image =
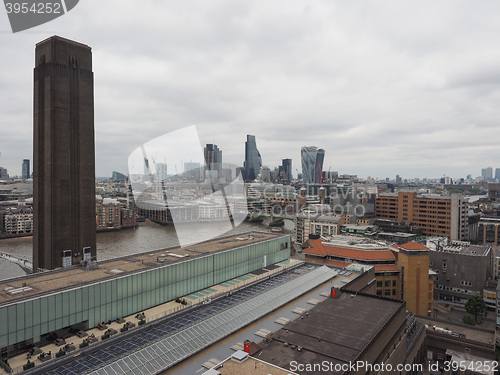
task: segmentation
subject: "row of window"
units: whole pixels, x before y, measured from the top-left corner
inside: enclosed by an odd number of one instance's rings
[[[439,285],[435,285],[435,289],[443,290],[447,291],[451,291],[459,293],[470,294],[470,295],[474,294],[474,291],[466,289],[457,288],[448,286]]]
[[[383,288],[381,287],[383,286],[387,288],[387,287],[391,287],[391,283],[394,288],[396,285],[396,280],[392,280],[392,283],[391,280],[385,280],[383,284],[383,282],[379,280],[376,285],[378,289],[379,288]]]
[[[379,296],[396,296],[396,289],[386,289],[383,291],[379,289],[379,290],[376,291],[376,295]]]

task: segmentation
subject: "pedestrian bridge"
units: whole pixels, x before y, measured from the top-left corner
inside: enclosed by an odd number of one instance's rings
[[[33,271],[33,266],[32,262],[27,259],[17,258],[19,257],[4,252],[0,252],[0,258],[17,264],[27,273],[32,273]]]

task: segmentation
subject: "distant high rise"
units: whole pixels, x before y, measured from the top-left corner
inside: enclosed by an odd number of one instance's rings
[[[221,164],[222,162],[222,152],[218,147],[217,145],[213,144],[207,144],[205,148],[204,149],[204,155],[206,164],[209,170],[210,169],[217,169],[217,164]]]
[[[319,149],[315,146],[304,146],[301,150],[302,171],[303,183],[318,183],[322,182],[322,174],[325,151],[323,149]]]
[[[290,182],[293,178],[292,171],[292,159],[282,159],[282,168],[286,175],[286,179]]]
[[[25,180],[29,179],[30,177],[30,160],[28,159],[23,159],[22,168],[22,179]]]
[[[244,166],[246,175],[245,179],[248,181],[254,180],[257,176],[262,166],[262,161],[261,156],[257,148],[256,144],[255,135],[247,135],[247,140],[245,143],[245,159]]]
[[[94,108],[92,58],[91,48],[86,45],[59,37],[54,36],[36,44],[34,78],[34,219],[33,264],[34,271],[40,268],[51,269],[75,264],[82,260],[96,259],[95,162],[94,131]]]
[[[487,180],[488,179],[492,179],[493,177],[493,171],[492,167],[488,167],[483,169],[482,170],[482,177]]]
[[[500,168],[496,168],[495,171],[495,179],[500,182]]]
[[[222,166],[222,152],[218,147],[217,145],[213,144],[207,144],[205,148],[204,149],[204,154],[206,166],[207,171],[208,170],[220,170]]]
[[[487,174],[486,178],[491,179],[493,178],[493,171],[492,167],[487,167],[486,170],[486,176]]]
[[[157,182],[164,182],[168,180],[167,165],[166,163],[157,163],[155,164],[156,170],[156,176]]]
[[[0,167],[0,179],[8,179],[9,177],[9,176],[8,172],[6,168]]]

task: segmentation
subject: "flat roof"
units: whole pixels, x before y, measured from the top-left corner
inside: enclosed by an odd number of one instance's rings
[[[324,361],[335,364],[344,364],[356,360],[365,347],[371,343],[384,326],[398,311],[405,302],[361,294],[354,295],[343,291],[337,298],[328,298],[314,307],[309,312],[289,323],[281,329],[270,336],[271,341],[262,340],[259,345],[263,351],[256,356],[262,360],[289,370],[291,362],[315,364]],[[370,305],[370,309],[365,308]]]
[[[236,374],[253,375],[285,375],[296,374],[295,372],[291,372],[255,358],[250,357],[242,363],[238,363],[233,361],[229,359],[223,362],[223,367],[217,368],[217,371],[221,373],[221,375],[232,375]],[[204,375],[207,373],[202,373]]]
[[[417,235],[413,233],[394,232],[379,232],[378,235],[381,236],[397,237],[406,238],[416,237]]]
[[[455,324],[451,322],[443,320],[420,316],[415,317],[421,322],[426,325],[427,330],[434,331],[433,326],[461,334],[465,335],[467,340],[471,340],[485,344],[491,344],[493,348],[495,344],[495,332],[492,330],[482,329],[484,328],[467,327],[461,324]]]
[[[115,259],[97,262],[98,268],[91,271],[84,267],[77,266],[39,273],[13,279],[9,279],[0,281],[0,305],[15,302],[41,294],[67,288],[76,287],[103,280],[123,276],[127,274],[145,270],[164,267],[174,263],[204,256],[211,253],[219,252],[272,239],[286,236],[285,234],[253,231],[251,232],[219,238],[197,244],[184,247],[175,247],[146,252]],[[7,293],[11,288],[18,289],[28,287],[32,289],[13,295]]]
[[[443,248],[438,250],[432,249],[434,251],[444,253],[458,254],[462,255],[477,256],[488,256],[491,249],[491,245],[457,245],[452,243],[443,247]]]

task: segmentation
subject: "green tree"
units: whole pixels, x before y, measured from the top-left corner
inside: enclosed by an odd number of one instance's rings
[[[462,322],[469,325],[475,325],[475,323],[476,323],[474,318],[471,314],[467,314],[462,317]]]
[[[466,303],[465,306],[466,311],[470,314],[473,315],[476,323],[477,324],[479,320],[479,317],[483,318],[486,311],[486,305],[484,301],[482,296],[478,295],[476,295],[469,298]]]

